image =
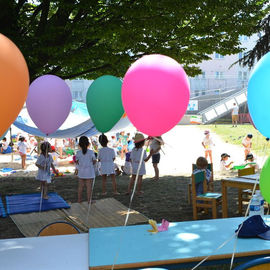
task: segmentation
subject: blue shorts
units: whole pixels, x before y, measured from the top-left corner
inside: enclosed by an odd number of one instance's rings
[[[152,157],[152,163],[159,163],[160,159],[160,153],[155,153],[157,154],[153,154]]]

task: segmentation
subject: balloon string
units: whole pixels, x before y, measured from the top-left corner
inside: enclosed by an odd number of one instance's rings
[[[143,160],[144,153],[144,149],[142,148],[139,164],[136,175],[133,190],[130,199],[129,205],[126,217],[124,224],[124,228],[127,225],[130,213],[132,203],[133,199],[135,193],[138,180],[139,176],[139,172],[141,168]],[[120,237],[118,250],[117,251],[115,256],[114,259],[111,270],[113,270],[119,256],[120,247],[121,247],[123,239],[123,232]],[[146,149],[147,151],[148,147],[148,145]]]
[[[90,212],[91,208],[93,193],[93,192],[95,184],[95,178],[94,176],[93,181],[91,193],[90,199],[88,203],[88,208],[86,221],[88,222]]]

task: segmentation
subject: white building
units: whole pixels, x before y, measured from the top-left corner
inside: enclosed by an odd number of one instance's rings
[[[190,77],[191,97],[211,94],[217,94],[225,92],[231,90],[241,89],[247,86],[250,71],[247,67],[243,67],[238,64],[231,65],[242,58],[243,52],[233,55],[228,55],[224,56],[214,52],[211,56],[212,60],[204,61],[198,65],[202,71],[202,74],[195,77]],[[247,51],[253,48],[256,43],[258,36],[254,35],[250,37],[244,36],[240,36],[239,40],[242,44],[242,47]]]
[[[93,81],[93,80],[75,79],[73,80],[66,80],[66,82],[70,88],[72,96],[72,99],[78,101],[82,102],[86,102],[86,95],[89,87]]]

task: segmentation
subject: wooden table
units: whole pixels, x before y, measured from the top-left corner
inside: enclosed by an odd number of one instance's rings
[[[232,177],[226,178],[221,180],[222,188],[222,214],[223,218],[227,218],[228,216],[228,205],[227,188],[230,187],[236,188],[239,190],[246,189],[250,189],[252,190],[256,181],[256,179],[260,176],[257,174],[253,175],[249,175],[241,177]],[[259,189],[259,180],[257,183],[256,189]]]
[[[153,234],[147,231],[151,225],[139,225],[123,227],[99,228],[90,229],[89,234],[89,270],[111,270],[114,263],[114,269],[140,269],[150,267],[163,267],[167,269],[178,269],[182,267],[190,267],[201,261],[205,257],[211,254],[213,255],[206,261],[206,264],[214,264],[229,263],[234,247],[234,239],[219,250],[216,250],[220,245],[233,236],[235,231],[243,221],[244,217],[237,218],[217,219],[171,223],[168,231]],[[270,241],[264,240],[257,238],[238,239],[235,257],[235,261],[244,260],[249,260],[255,256],[262,256],[270,253]],[[266,222],[270,221],[268,217]]]

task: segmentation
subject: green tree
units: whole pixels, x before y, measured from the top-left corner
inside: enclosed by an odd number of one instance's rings
[[[249,66],[247,67],[252,68],[257,61],[270,51],[270,15],[267,16],[267,17],[260,21],[260,22],[257,27],[258,36],[258,40],[256,44],[253,49],[244,54],[243,58],[241,58],[238,62],[244,66]]]
[[[0,11],[1,32],[13,40],[22,51],[27,61],[30,72],[31,80],[43,74],[54,74],[66,79],[79,77],[93,79],[101,75],[108,74],[119,76],[123,76],[129,65],[137,59],[146,54],[159,53],[171,56],[182,64],[189,75],[196,75],[201,71],[193,65],[209,58],[209,54],[216,52],[224,55],[240,52],[238,35],[251,35],[264,13],[263,8],[264,1],[260,0],[131,0],[31,0],[0,0]]]

